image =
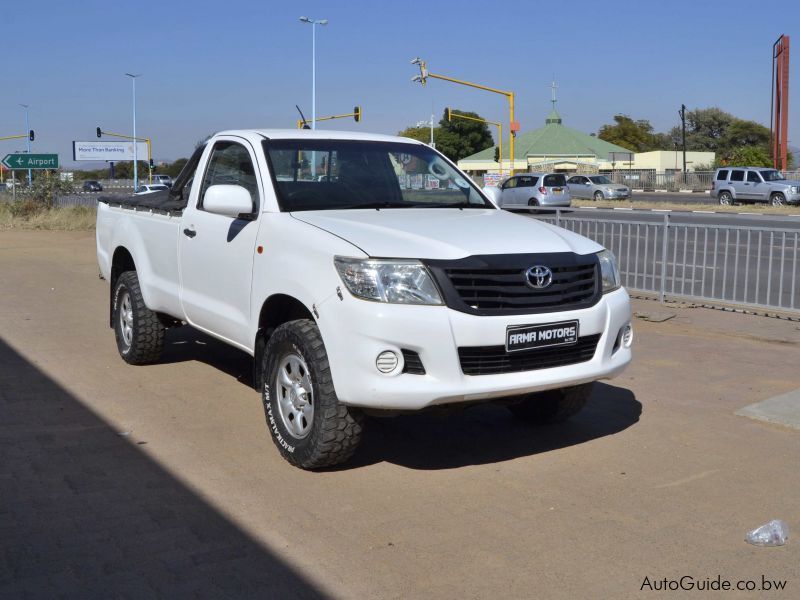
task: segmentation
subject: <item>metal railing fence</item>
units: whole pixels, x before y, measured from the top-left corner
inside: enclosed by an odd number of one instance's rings
[[[623,285],[630,290],[655,294],[664,302],[667,297],[771,309],[789,312],[800,312],[800,230],[775,228],[725,225],[674,223],[669,213],[664,213],[661,221],[594,219],[580,216],[580,212],[570,208],[570,213],[540,214],[536,217],[592,239],[612,251],[617,258]]]

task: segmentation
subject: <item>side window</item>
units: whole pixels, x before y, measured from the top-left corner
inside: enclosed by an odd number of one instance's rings
[[[518,179],[513,177],[509,179],[503,184],[503,189],[512,189],[516,187]]]
[[[244,146],[236,142],[220,141],[215,144],[210,155],[203,181],[197,208],[202,209],[203,199],[208,188],[213,185],[237,185],[245,188],[250,194],[254,208],[257,207],[258,191],[254,166],[249,153]]]
[[[754,171],[748,171],[747,174],[747,181],[749,182],[756,183],[760,183],[761,181],[760,177],[758,173]]]
[[[567,182],[568,184],[572,184],[581,183],[581,178],[577,176],[572,176],[574,177],[570,177]]]
[[[740,181],[744,181],[744,171],[738,170],[732,170],[730,180],[739,182]]]
[[[727,180],[728,174],[728,170],[720,170],[717,175],[716,180],[719,181],[723,181]]]
[[[533,185],[532,180],[532,178],[528,176],[523,176],[525,177],[520,177],[519,180],[518,187],[530,187]]]

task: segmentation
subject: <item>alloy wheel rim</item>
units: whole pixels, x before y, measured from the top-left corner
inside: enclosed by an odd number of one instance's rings
[[[133,331],[133,315],[132,304],[130,295],[126,290],[123,295],[120,301],[120,310],[119,312],[120,328],[124,344],[129,347],[132,343]]]
[[[278,366],[275,383],[275,390],[280,418],[286,430],[294,437],[298,439],[303,439],[309,434],[313,424],[314,410],[313,390],[308,367],[301,355],[294,353],[289,353],[282,358]]]

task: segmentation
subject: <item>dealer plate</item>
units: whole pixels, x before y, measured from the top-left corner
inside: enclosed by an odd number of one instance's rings
[[[506,351],[510,352],[547,347],[573,345],[577,343],[579,335],[579,320],[561,322],[536,325],[508,326],[506,337]]]

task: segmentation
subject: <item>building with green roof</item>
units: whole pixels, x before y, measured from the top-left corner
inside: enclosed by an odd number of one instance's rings
[[[612,162],[632,161],[632,151],[617,145],[565,126],[554,106],[547,118],[544,127],[516,135],[514,170],[520,171],[546,171],[572,173],[593,173],[603,169],[612,169]],[[488,172],[499,172],[500,166],[495,159],[495,147],[491,147],[458,161],[458,166],[463,170],[473,175],[481,175]],[[510,166],[508,141],[504,140],[502,152],[503,160],[502,170],[508,173]]]

